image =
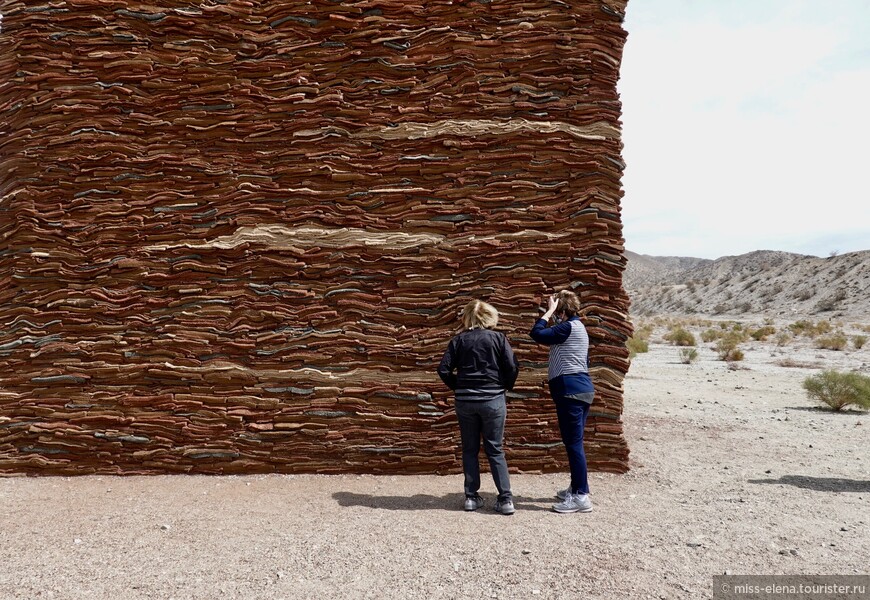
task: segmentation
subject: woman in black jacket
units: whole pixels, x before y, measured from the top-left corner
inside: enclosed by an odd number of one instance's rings
[[[438,368],[439,376],[454,393],[461,437],[466,511],[474,511],[485,503],[478,493],[480,482],[479,452],[481,436],[498,494],[495,510],[502,514],[509,515],[514,513],[508,470],[502,447],[506,414],[506,391],[512,389],[518,374],[518,363],[506,336],[493,330],[498,322],[498,311],[492,306],[476,299],[466,305],[462,314],[463,331],[452,338]]]

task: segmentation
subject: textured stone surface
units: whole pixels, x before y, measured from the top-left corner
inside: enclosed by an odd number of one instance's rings
[[[627,368],[628,300],[620,284],[625,263],[619,211],[622,166],[617,86],[626,0],[494,2],[128,2],[68,0],[50,4],[0,0],[0,473],[454,472],[460,468],[452,399],[433,372],[469,297],[493,302],[522,365],[518,386],[510,400],[506,442],[511,468],[547,472],[565,467],[545,380],[546,352],[527,337],[543,295],[570,284],[580,294],[592,343],[591,366],[598,392],[586,435],[591,468],[625,471],[628,451],[622,436],[622,381]]]

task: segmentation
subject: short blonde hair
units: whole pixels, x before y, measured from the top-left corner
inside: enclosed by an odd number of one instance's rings
[[[478,300],[471,300],[464,308],[462,312],[462,321],[463,327],[467,329],[480,328],[493,329],[497,326],[499,317],[497,309],[488,303]]]
[[[557,309],[557,313],[565,312],[570,317],[578,316],[581,309],[581,304],[579,298],[573,291],[567,290],[562,290],[555,295],[558,302]]]

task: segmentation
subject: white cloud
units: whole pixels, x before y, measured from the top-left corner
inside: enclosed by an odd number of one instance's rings
[[[659,10],[653,19],[641,12],[636,28],[628,21],[629,36],[620,86],[624,107],[624,139],[627,164],[623,215],[627,248],[641,253],[714,257],[760,249],[785,250],[823,255],[833,250],[848,251],[870,248],[870,173],[866,167],[870,141],[870,31],[870,19],[862,31],[842,28],[851,21],[810,18],[792,6],[768,14],[766,22],[749,22],[723,13],[705,14],[695,5],[692,14],[679,13],[671,23]],[[843,248],[827,247],[831,240],[843,240]],[[674,5],[673,0],[662,0],[658,5]]]

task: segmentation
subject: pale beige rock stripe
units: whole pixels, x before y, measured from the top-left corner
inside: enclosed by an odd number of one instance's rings
[[[385,250],[401,250],[425,246],[451,247],[475,242],[548,239],[550,240],[568,236],[569,233],[556,234],[532,230],[483,236],[468,235],[452,238],[432,233],[378,232],[355,228],[286,227],[282,225],[271,224],[240,228],[232,234],[199,243],[189,242],[148,246],[145,250],[163,250],[182,247],[194,249],[199,248],[230,249],[245,243],[257,244],[276,249],[312,246],[335,248],[341,248],[358,245]]]
[[[487,119],[446,120],[427,123],[415,122],[406,122],[387,127],[367,127],[354,132],[338,127],[329,127],[301,130],[292,133],[296,137],[312,137],[329,134],[352,138],[393,140],[402,139],[420,139],[448,135],[471,137],[482,135],[502,135],[520,132],[533,132],[542,134],[565,133],[581,139],[600,141],[608,139],[619,139],[620,131],[617,127],[602,121],[582,126],[556,121],[533,121],[519,118],[504,121]]]

